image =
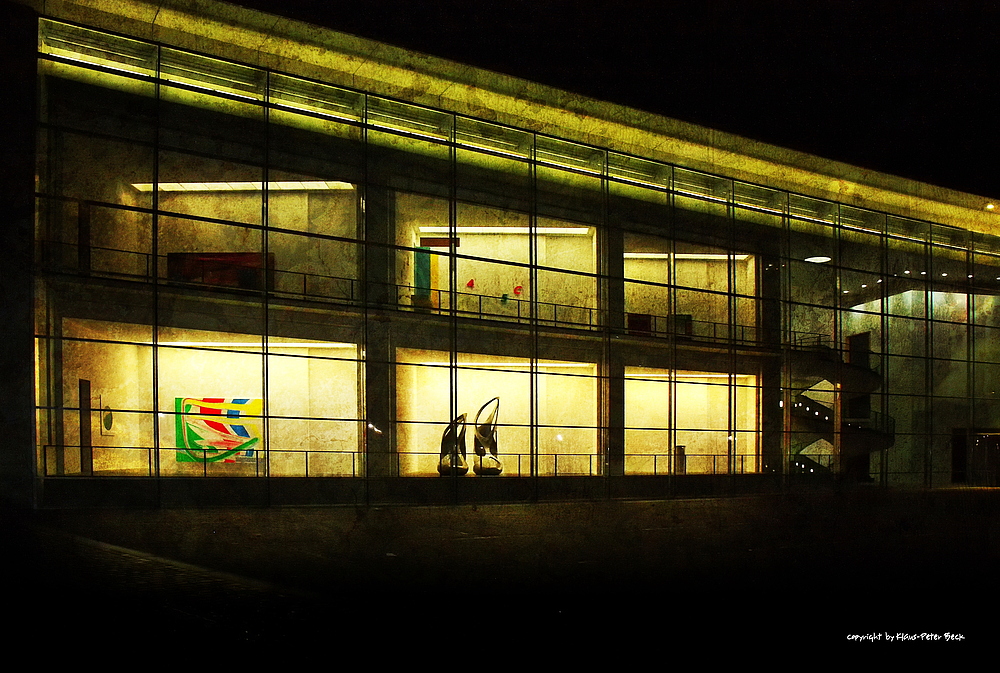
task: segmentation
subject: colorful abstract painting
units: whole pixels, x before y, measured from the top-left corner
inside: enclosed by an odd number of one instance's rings
[[[254,451],[259,448],[261,437],[259,421],[262,413],[262,400],[238,398],[175,398],[176,426],[176,458],[178,462],[211,462],[234,463],[255,461]]]

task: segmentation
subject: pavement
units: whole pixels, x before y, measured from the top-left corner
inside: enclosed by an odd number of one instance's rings
[[[993,623],[981,615],[1000,595],[1000,490],[952,489],[932,491],[830,490],[750,497],[430,507],[340,507],[252,509],[0,511],[10,553],[4,555],[12,605],[21,616],[19,637],[35,639],[58,632],[60,642],[93,646],[155,635],[167,642],[305,644],[340,638],[398,654],[483,639],[505,651],[543,642],[572,652],[599,643],[719,647],[806,643],[810,649],[880,646],[848,639],[863,634],[930,634],[942,637],[926,647],[966,647],[992,641]],[[945,633],[963,635],[963,641],[943,641]]]

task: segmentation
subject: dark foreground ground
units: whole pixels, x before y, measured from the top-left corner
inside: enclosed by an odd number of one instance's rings
[[[111,643],[155,641],[229,647],[246,643],[283,644],[298,652],[366,647],[366,660],[412,652],[456,651],[514,658],[536,649],[570,653],[675,651],[697,646],[704,653],[809,653],[812,661],[833,649],[855,650],[860,657],[874,648],[926,650],[995,646],[1000,583],[1000,490],[976,489],[900,492],[862,489],[734,498],[438,507],[345,507],[250,510],[97,510],[4,512],[5,569],[18,626],[6,636],[99,652]],[[938,635],[940,639],[885,643],[885,634]],[[882,634],[875,643],[854,642],[848,635]],[[945,634],[960,634],[965,640],[946,640]]]

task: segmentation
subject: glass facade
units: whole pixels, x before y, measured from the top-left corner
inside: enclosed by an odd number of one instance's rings
[[[495,497],[521,497],[514,484],[593,483],[634,476],[636,483],[675,484],[705,476],[800,479],[831,475],[890,484],[994,483],[1000,460],[1000,406],[995,388],[1000,370],[1000,239],[779,190],[65,23],[42,19],[39,36],[41,112],[38,128],[35,303],[38,473],[46,477],[324,477],[351,481],[508,483]]]

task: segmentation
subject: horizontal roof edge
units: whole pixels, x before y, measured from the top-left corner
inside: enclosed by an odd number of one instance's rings
[[[1000,213],[985,211],[986,198],[847,164],[589,97],[298,21],[214,0],[17,0],[42,14],[288,72],[574,140],[817,197],[943,223],[983,233],[1000,234]]]

